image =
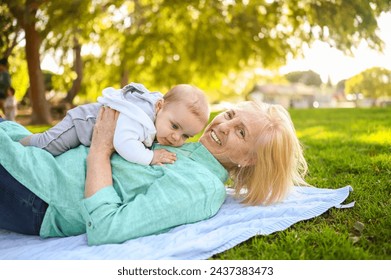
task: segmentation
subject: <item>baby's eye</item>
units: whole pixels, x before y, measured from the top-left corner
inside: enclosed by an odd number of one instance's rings
[[[177,129],[179,128],[176,124],[172,124],[172,128],[176,130]]]
[[[183,139],[186,140],[190,138],[190,136],[188,135],[182,135]]]

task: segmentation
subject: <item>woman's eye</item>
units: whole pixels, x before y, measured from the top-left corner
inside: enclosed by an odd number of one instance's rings
[[[241,128],[239,132],[242,138],[246,137],[245,136],[245,131],[242,129]]]
[[[228,112],[225,113],[227,119],[232,119],[232,113],[228,111]]]

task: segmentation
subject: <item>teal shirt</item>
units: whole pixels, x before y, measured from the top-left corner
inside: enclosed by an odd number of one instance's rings
[[[88,198],[84,198],[86,170],[86,159],[89,149],[82,145],[56,157],[43,150],[33,147],[25,147],[16,141],[31,133],[15,122],[0,122],[0,164],[14,177],[39,197],[49,204],[40,232],[41,237],[70,236],[87,233],[88,245],[111,243],[120,243],[130,239],[162,232],[176,226],[206,219],[216,214],[225,199],[225,182],[229,174],[201,143],[189,143],[178,148],[155,145],[154,149],[162,147],[177,154],[177,161],[173,164],[161,166],[146,166],[128,162],[116,154],[112,156],[111,162],[113,175],[113,186],[107,186]]]

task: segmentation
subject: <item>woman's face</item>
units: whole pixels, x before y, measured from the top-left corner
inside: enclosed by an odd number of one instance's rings
[[[229,169],[232,167],[240,165],[243,166],[250,165],[254,163],[256,159],[256,154],[257,140],[259,135],[260,127],[259,122],[261,118],[260,112],[244,110],[242,109],[233,109],[217,115],[212,122],[208,125],[199,141],[210,151],[225,168]]]

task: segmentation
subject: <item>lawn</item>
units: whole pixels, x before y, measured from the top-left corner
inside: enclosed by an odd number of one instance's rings
[[[304,147],[305,153],[309,166],[308,182],[314,186],[321,188],[338,188],[350,184],[354,189],[346,202],[356,201],[355,207],[347,209],[332,209],[320,216],[310,220],[298,223],[284,231],[266,236],[259,236],[252,238],[230,250],[214,256],[215,259],[246,259],[285,260],[296,259],[330,260],[341,259],[354,260],[391,259],[391,122],[391,109],[311,109],[307,110],[290,110],[299,137]]]
[[[308,182],[314,186],[321,188],[337,188],[350,185],[355,189],[350,195],[346,202],[356,201],[355,207],[347,209],[332,209],[320,216],[310,220],[297,223],[284,231],[265,236],[257,236],[229,250],[214,256],[213,259],[263,259],[268,260],[311,259],[315,260],[328,259],[366,260],[379,259],[391,259],[391,109],[310,109],[306,110],[290,110],[291,115],[296,127],[298,135],[303,144],[305,153],[309,166]],[[29,130],[37,132],[43,129],[29,126]]]

